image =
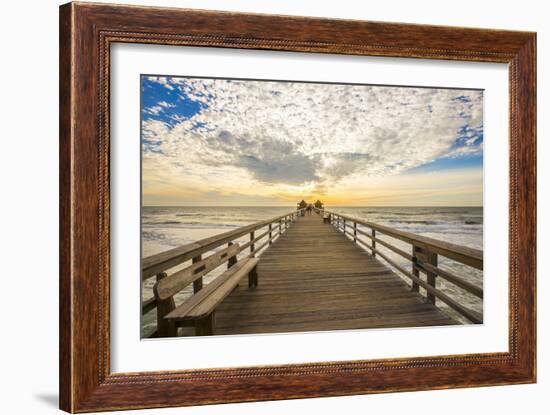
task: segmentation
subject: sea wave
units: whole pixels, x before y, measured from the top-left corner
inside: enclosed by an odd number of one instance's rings
[[[400,224],[398,223],[407,224],[415,224],[428,225],[432,225],[445,224],[445,223],[440,221],[422,220],[409,220],[396,219],[392,219],[387,222],[394,223]]]
[[[151,228],[159,227],[163,228],[167,225],[176,225],[181,228],[199,228],[214,229],[218,228],[222,229],[227,228],[237,228],[243,226],[240,224],[223,223],[203,222],[196,222],[174,221],[162,221],[158,222],[144,222],[143,225],[144,227]]]
[[[415,212],[406,211],[388,210],[383,209],[377,210],[365,210],[343,209],[341,211],[342,213],[346,212],[347,214],[358,213],[362,215],[374,215],[387,217],[404,216],[441,216],[446,217],[460,215],[479,214],[479,208],[473,208],[478,211],[473,211],[465,208],[464,210],[457,209],[453,210],[441,209],[432,209],[422,208]]]

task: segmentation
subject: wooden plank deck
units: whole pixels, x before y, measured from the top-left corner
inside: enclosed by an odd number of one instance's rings
[[[451,325],[458,323],[433,305],[425,303],[419,294],[411,291],[405,281],[380,261],[363,250],[329,224],[324,224],[320,216],[314,213],[299,219],[261,255],[258,267],[259,285],[254,289],[248,289],[245,282],[230,294],[216,310],[214,335],[240,334],[372,328]]]

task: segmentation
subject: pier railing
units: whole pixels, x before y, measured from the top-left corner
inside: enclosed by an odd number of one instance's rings
[[[481,299],[483,298],[483,289],[468,281],[464,278],[438,266],[438,256],[442,256],[454,261],[479,270],[483,270],[483,251],[441,241],[398,230],[393,228],[362,220],[338,213],[320,209],[315,210],[323,216],[325,220],[347,235],[356,243],[370,251],[372,255],[380,257],[398,271],[411,280],[412,290],[417,292],[421,286],[426,292],[426,300],[434,305],[437,298],[474,323],[482,323],[483,319],[481,314],[464,306],[436,287],[437,276]],[[411,267],[409,271],[393,260],[385,253],[380,250],[378,246],[384,247],[411,262]],[[408,243],[411,247],[409,253],[391,244],[385,240],[380,239],[379,234]],[[426,280],[420,279],[420,273],[426,274]],[[359,229],[358,225],[364,227]]]
[[[164,317],[175,309],[174,295],[193,284],[193,293],[196,294],[203,289],[203,277],[226,262],[228,269],[237,263],[237,256],[248,249],[248,257],[252,258],[258,255],[291,226],[299,216],[303,214],[304,209],[302,209],[210,237],[177,248],[144,258],[142,262],[142,282],[156,276],[156,282],[154,288],[154,295],[142,302],[142,315],[156,310],[157,328],[150,337],[164,337],[176,335],[176,328],[168,321]],[[243,244],[239,244],[236,240],[249,234],[249,240]],[[213,252],[204,259],[202,255]],[[183,265],[184,269],[174,269]]]

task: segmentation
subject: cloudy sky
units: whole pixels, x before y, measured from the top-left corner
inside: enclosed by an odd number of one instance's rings
[[[482,206],[483,91],[424,88],[209,79],[174,77],[142,76],[141,81],[143,203],[147,206],[224,206],[293,206],[301,199],[311,200],[319,198],[329,205],[384,206]]]

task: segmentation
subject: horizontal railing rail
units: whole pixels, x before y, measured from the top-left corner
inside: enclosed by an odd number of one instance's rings
[[[203,288],[203,277],[227,261],[228,268],[237,262],[237,255],[248,249],[250,258],[259,255],[263,249],[270,245],[281,235],[285,232],[298,217],[302,215],[305,209],[299,209],[292,212],[248,225],[157,254],[142,259],[142,282],[156,276],[156,283],[154,289],[155,295],[142,301],[142,315],[157,310],[157,328],[152,336],[165,336],[168,332],[172,333],[164,316],[174,307],[172,290],[179,292],[192,284],[194,294]],[[183,269],[168,273],[173,269],[191,260],[191,264]],[[246,235],[250,236],[248,241],[244,243],[236,243],[238,239]],[[215,251],[204,259],[202,255],[211,251]],[[218,249],[227,244],[226,248],[222,250]]]
[[[483,288],[471,283],[466,279],[438,266],[438,255],[479,270],[483,270],[483,251],[414,234],[331,211],[316,208],[317,213],[322,214],[329,223],[348,236],[356,243],[371,252],[373,256],[378,256],[411,280],[412,288],[416,292],[421,287],[426,290],[426,300],[434,305],[437,298],[474,323],[482,323],[483,319],[481,314],[461,304],[436,287],[437,276],[481,299],[483,298]],[[411,269],[409,272],[379,249],[377,245],[384,247],[403,258],[411,262]],[[406,252],[377,236],[379,234],[402,241],[411,245],[411,253]],[[420,273],[426,274],[426,280],[420,279]],[[358,228],[358,224],[368,229],[369,231]],[[370,243],[365,240],[363,236],[369,239]]]

